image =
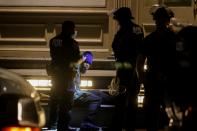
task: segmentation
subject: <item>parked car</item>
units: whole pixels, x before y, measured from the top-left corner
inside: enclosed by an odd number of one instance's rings
[[[40,104],[40,96],[38,92],[23,78],[20,76],[5,69],[0,68],[0,130],[3,131],[40,131],[41,129],[45,124],[45,114],[44,110]]]

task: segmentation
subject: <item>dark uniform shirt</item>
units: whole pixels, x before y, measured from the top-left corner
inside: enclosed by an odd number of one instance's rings
[[[142,28],[137,25],[133,23],[130,24],[122,27],[120,29],[115,36],[112,45],[112,49],[113,49],[116,61],[121,62],[128,62],[132,64],[136,62],[137,53],[138,49],[137,49],[140,44],[142,41],[143,37],[143,33]]]
[[[175,56],[176,56],[175,52],[176,36],[174,32],[167,28],[162,32],[156,32],[158,31],[153,32],[147,36],[144,40],[144,41],[140,50],[140,54],[141,53],[147,57],[148,73],[152,75],[150,76],[154,76],[154,79],[160,79],[160,77],[166,77],[170,75],[174,71],[175,67]]]
[[[51,39],[50,44],[50,53],[52,60],[52,64],[61,68],[68,68],[72,62],[77,62],[80,58],[80,52],[78,43],[73,39],[68,37],[66,37],[61,34]]]
[[[134,23],[128,19],[128,21],[124,21],[124,23],[118,23],[121,25],[120,28],[116,34],[113,41],[112,46],[116,62],[116,65],[115,65],[117,69],[116,76],[119,80],[118,87],[118,94],[115,98],[115,115],[110,126],[112,127],[110,127],[112,131],[117,130],[122,130],[123,124],[128,129],[134,129],[135,127],[135,121],[136,109],[137,107],[135,103],[136,103],[136,99],[137,95],[139,89],[137,85],[137,78],[135,70],[136,61],[138,53],[138,47],[142,41],[143,39],[143,33],[142,28]]]
[[[59,35],[51,39],[50,44],[50,54],[52,59],[51,63],[53,75],[54,78],[58,79],[58,81],[62,81],[59,79],[63,79],[63,82],[65,78],[65,80],[70,81],[71,85],[67,87],[67,90],[70,90],[75,91],[75,90],[72,83],[73,83],[73,79],[76,73],[74,67],[77,61],[81,58],[80,53],[79,46],[77,42],[73,39],[71,37],[67,37],[62,34]],[[56,88],[66,88],[63,86],[59,87]]]
[[[177,48],[176,53],[176,84],[175,89],[173,93],[176,94],[176,101],[179,102],[177,103],[186,107],[189,105],[193,105],[196,107],[197,107],[196,100],[196,92],[194,91],[196,87],[196,78],[195,76],[197,71],[196,70],[196,48],[196,38],[194,34],[196,34],[197,32],[197,27],[193,26],[188,26],[181,29],[178,33],[179,38],[180,36],[180,40],[178,43],[177,41],[176,50]]]

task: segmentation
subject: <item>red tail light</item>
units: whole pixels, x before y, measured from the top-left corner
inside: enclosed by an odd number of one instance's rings
[[[24,127],[6,127],[1,130],[3,131],[40,131],[40,128]]]

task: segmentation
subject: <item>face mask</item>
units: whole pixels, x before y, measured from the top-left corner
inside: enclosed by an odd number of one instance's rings
[[[77,31],[75,30],[74,34],[72,36],[73,39],[75,39],[77,35]]]

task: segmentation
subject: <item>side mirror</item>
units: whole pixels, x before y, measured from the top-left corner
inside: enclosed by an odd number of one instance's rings
[[[18,120],[20,125],[32,125],[34,127],[41,127],[45,125],[45,114],[43,109],[41,108],[40,103],[37,102],[39,101],[34,101],[34,100],[30,98],[26,98],[26,97],[24,98],[20,98],[18,101]]]

